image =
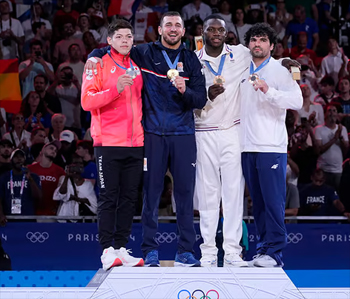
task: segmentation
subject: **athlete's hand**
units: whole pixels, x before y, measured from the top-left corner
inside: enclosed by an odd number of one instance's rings
[[[117,87],[119,94],[124,91],[125,87],[125,86],[129,86],[133,85],[133,81],[132,77],[126,74],[124,74],[118,77]]]
[[[186,90],[186,84],[184,78],[180,76],[176,76],[175,79],[172,80],[172,84],[176,87],[181,94],[183,94]]]
[[[85,65],[84,70],[87,76],[88,75],[92,75],[94,73],[96,76],[97,74],[97,63],[100,63],[101,68],[103,68],[103,62],[101,58],[95,57],[93,57],[87,60]]]
[[[259,79],[257,80],[255,80],[253,86],[256,91],[259,89],[264,93],[266,93],[268,91],[269,87],[265,81],[266,80]]]
[[[292,66],[297,67],[300,69],[301,69],[301,65],[298,61],[290,59],[283,59],[282,62],[282,66],[286,67],[290,72]]]
[[[208,90],[208,95],[210,100],[213,101],[218,95],[222,94],[225,90],[226,89],[222,86],[224,85],[215,84],[211,86],[210,86]]]

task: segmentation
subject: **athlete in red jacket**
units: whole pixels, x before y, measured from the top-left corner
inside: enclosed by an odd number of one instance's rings
[[[102,58],[104,67],[97,70],[97,75],[88,74],[83,76],[82,94],[81,98],[83,110],[91,111],[92,118],[91,125],[91,135],[94,141],[95,153],[97,161],[99,177],[100,196],[98,202],[98,219],[99,241],[103,249],[101,258],[103,269],[107,270],[114,266],[142,266],[144,261],[140,258],[133,258],[125,248],[130,234],[138,193],[138,188],[141,182],[143,168],[143,152],[144,136],[141,122],[142,116],[142,104],[141,93],[143,81],[139,70],[129,57],[129,53],[133,43],[133,28],[127,21],[119,20],[109,26],[107,40],[112,49]]]

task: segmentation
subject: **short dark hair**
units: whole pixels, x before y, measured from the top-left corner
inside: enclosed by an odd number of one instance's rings
[[[46,133],[45,129],[41,127],[38,126],[34,128],[31,133],[31,137],[35,137],[39,132],[40,131],[42,131]]]
[[[320,84],[322,86],[327,85],[331,86],[335,86],[335,84],[334,79],[330,76],[325,76],[321,79]]]
[[[90,155],[93,155],[94,153],[93,142],[88,140],[81,140],[77,142],[76,147],[76,148],[81,147],[84,149],[87,149]]]
[[[60,69],[60,72],[67,69],[72,71],[73,73],[73,69],[69,66],[64,66],[64,67]]]
[[[182,21],[182,25],[184,26],[184,22],[179,12],[175,11],[169,11],[165,13],[164,13],[161,18],[160,23],[161,28],[163,24],[163,22],[165,17],[169,17],[173,16],[180,17]]]
[[[34,81],[33,82],[38,78],[43,78],[45,82],[46,85],[49,83],[48,78],[46,75],[42,74],[39,74],[34,77]]]
[[[30,44],[30,48],[31,50],[33,46],[37,46],[37,45],[41,47],[42,50],[43,47],[42,42],[38,40],[35,39],[31,41]]]
[[[36,34],[38,29],[40,29],[44,24],[45,26],[47,25],[43,22],[34,22],[32,25],[32,31],[34,34],[34,35]]]
[[[218,19],[224,21],[226,25],[226,23],[225,20],[218,14],[212,14],[208,16],[204,19],[203,24],[204,24],[208,21],[214,19]]]
[[[68,48],[68,53],[70,53],[73,46],[75,46],[79,47],[80,50],[80,45],[76,43],[71,44]]]
[[[245,35],[244,40],[247,46],[249,44],[251,37],[257,36],[259,37],[263,36],[267,36],[269,40],[271,45],[273,44],[275,48],[275,46],[277,42],[277,34],[276,32],[269,24],[265,23],[256,23],[249,29]]]
[[[133,35],[134,31],[132,25],[127,21],[123,19],[117,19],[116,21],[110,24],[109,23],[108,30],[108,36],[112,38],[115,32],[116,31],[120,29],[130,29]]]

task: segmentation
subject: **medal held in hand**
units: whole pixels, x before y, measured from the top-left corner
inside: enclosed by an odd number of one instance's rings
[[[215,75],[214,82],[214,86],[215,84],[222,85],[225,83],[225,78],[221,75],[223,68],[226,56],[227,55],[222,55],[221,58],[218,70],[218,72],[215,72],[211,65],[210,65],[208,61],[205,61],[206,65],[211,72]]]
[[[129,68],[126,70],[126,74],[132,77],[132,79],[135,79],[137,77],[137,73],[135,69],[132,67],[133,68]]]
[[[179,72],[175,69],[170,69],[169,71],[168,69],[167,76],[170,80],[176,79],[174,78],[178,76],[179,76]]]
[[[256,74],[254,73],[250,75],[249,78],[249,83],[251,83],[253,85],[259,81],[259,76]]]
[[[171,62],[169,57],[165,50],[162,50],[162,53],[170,69],[169,69],[167,73],[167,77],[171,80],[174,80],[175,78],[175,77],[179,76],[179,72],[176,68],[177,65],[179,60],[180,54],[179,52],[174,61],[174,63]]]

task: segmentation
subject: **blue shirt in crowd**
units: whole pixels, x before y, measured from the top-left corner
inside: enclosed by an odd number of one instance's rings
[[[293,20],[289,22],[286,28],[286,33],[284,33],[288,36],[292,36],[292,47],[296,46],[297,42],[298,33],[301,32],[306,32],[308,37],[307,46],[308,49],[312,49],[313,43],[313,34],[317,33],[319,32],[317,24],[314,20],[310,18],[306,18],[303,24],[298,22],[299,21]]]

